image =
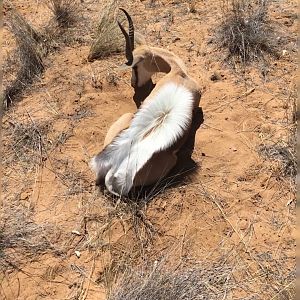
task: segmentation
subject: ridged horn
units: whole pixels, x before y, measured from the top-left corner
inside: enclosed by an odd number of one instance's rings
[[[122,8],[119,9],[122,10],[126,16],[128,21],[129,27],[129,36],[131,49],[133,52],[134,48],[134,27],[132,19],[126,10]]]
[[[120,23],[119,21],[118,24],[125,38],[126,44],[126,52],[125,50],[127,60],[126,65],[131,65],[133,61],[133,56],[132,52],[134,49],[134,28],[132,20],[130,16],[125,9],[120,8],[125,14],[127,18],[129,26],[129,35]]]

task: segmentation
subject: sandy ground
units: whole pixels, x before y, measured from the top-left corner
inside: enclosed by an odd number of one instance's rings
[[[132,14],[137,30],[146,36],[148,44],[169,49],[181,57],[186,64],[190,75],[200,83],[203,93],[200,104],[203,108],[205,121],[198,131],[193,158],[198,165],[197,171],[177,185],[167,188],[144,205],[113,200],[105,191],[98,191],[94,186],[94,176],[88,166],[89,159],[100,150],[107,130],[112,122],[125,112],[135,112],[129,72],[119,72],[116,68],[124,62],[124,54],[119,54],[89,64],[86,60],[93,37],[93,31],[103,4],[99,1],[82,1],[82,16],[75,27],[63,34],[74,34],[79,27],[84,39],[62,43],[44,59],[45,71],[41,76],[6,113],[3,119],[3,168],[2,195],[5,216],[8,226],[19,229],[25,242],[8,249],[10,262],[0,275],[0,299],[105,299],[110,288],[127,265],[137,267],[144,261],[152,262],[168,255],[169,262],[174,264],[217,259],[227,253],[233,263],[240,263],[246,269],[256,273],[261,265],[274,271],[275,266],[283,273],[281,278],[289,278],[294,269],[295,249],[295,197],[291,178],[282,175],[280,162],[263,157],[258,150],[260,146],[287,142],[292,129],[291,112],[296,86],[295,38],[297,26],[292,17],[296,12],[296,1],[273,1],[271,8],[271,18],[288,36],[285,55],[271,62],[266,76],[262,75],[261,68],[249,67],[244,77],[223,62],[224,53],[212,43],[213,32],[220,20],[221,14],[219,1],[197,1],[195,14],[188,11],[188,1],[128,1],[123,5]],[[51,18],[51,11],[40,1],[18,1],[13,2],[21,14],[36,28],[44,28]],[[22,138],[16,134],[16,124],[32,127],[40,134],[40,149],[35,152],[19,149],[18,144]],[[257,299],[272,299],[257,293],[266,281],[253,275],[253,291],[239,289],[225,299],[245,299],[256,294]],[[4,30],[4,51],[7,58],[16,45],[9,32]],[[220,74],[220,80],[210,80],[213,73]],[[47,246],[39,252],[44,242]],[[31,225],[28,233],[25,227]]]

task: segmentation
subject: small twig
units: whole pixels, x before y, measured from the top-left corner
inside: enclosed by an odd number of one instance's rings
[[[237,100],[242,98],[245,97],[249,96],[249,95],[255,91],[255,88],[252,88],[248,90],[244,93],[238,96],[237,96],[236,100],[237,98]]]
[[[87,296],[89,291],[90,283],[92,281],[91,277],[92,278],[94,271],[95,267],[95,263],[96,255],[93,256],[93,261],[92,266],[88,279],[87,288],[86,286],[85,292],[82,298],[79,299],[84,300],[85,300]]]
[[[239,95],[234,99],[230,101],[224,103],[212,109],[206,109],[205,112],[213,112],[225,107],[230,106],[228,105],[238,101],[239,100],[245,97],[246,97],[255,91],[255,88],[251,88],[251,89],[240,95]],[[227,96],[223,96],[221,100],[225,99],[226,97]]]
[[[278,296],[279,295],[291,285],[296,283],[293,281],[290,282],[290,283],[285,286],[274,295],[270,300],[273,300],[277,298]]]

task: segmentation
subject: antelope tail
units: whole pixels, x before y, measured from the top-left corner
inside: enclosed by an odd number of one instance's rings
[[[192,122],[193,97],[192,93],[182,86],[172,83],[166,83],[155,95],[151,96],[152,99],[141,107],[135,115],[129,128],[124,130],[101,152],[92,159],[90,165],[92,169],[96,174],[98,178],[105,179],[106,186],[110,192],[119,195],[126,195],[132,187],[135,175],[151,158],[156,153],[165,150],[173,145],[181,138]]]

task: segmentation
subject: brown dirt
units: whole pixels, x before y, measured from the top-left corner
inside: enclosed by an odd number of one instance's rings
[[[198,131],[193,159],[200,165],[196,172],[180,184],[167,189],[149,201],[146,206],[117,202],[104,192],[94,188],[94,177],[88,166],[89,159],[100,150],[107,130],[112,122],[124,113],[135,111],[129,72],[120,73],[116,68],[124,62],[124,55],[117,55],[91,63],[87,62],[94,26],[102,6],[95,1],[83,1],[79,24],[63,35],[85,34],[83,40],[73,39],[61,44],[45,58],[46,69],[41,78],[25,91],[21,98],[3,117],[3,168],[2,197],[4,207],[13,201],[30,215],[34,223],[52,225],[56,232],[49,232],[49,240],[55,249],[29,258],[20,252],[17,266],[9,268],[0,273],[0,299],[105,299],[111,286],[126,267],[134,267],[145,261],[153,262],[167,254],[172,265],[217,258],[221,252],[228,253],[230,249],[236,249],[236,255],[250,266],[263,264],[271,268],[271,262],[262,258],[267,256],[284,263],[286,273],[293,272],[295,257],[295,195],[289,178],[281,176],[278,162],[267,159],[258,153],[258,146],[287,140],[291,129],[291,103],[295,94],[296,84],[295,39],[297,24],[288,16],[296,13],[296,0],[272,3],[271,16],[288,34],[287,54],[272,62],[265,78],[259,68],[249,67],[245,76],[235,72],[222,62],[223,54],[210,41],[220,18],[219,1],[199,1],[196,5],[196,13],[188,13],[188,1],[126,1],[126,8],[132,15],[137,29],[146,36],[149,44],[167,48],[182,57],[190,72],[203,88],[202,104],[205,121]],[[40,132],[45,145],[38,151],[28,152],[36,159],[22,159],[15,146],[20,139],[13,134],[16,122],[43,128],[41,124],[50,124],[47,132]],[[37,28],[44,28],[50,19],[48,8],[40,1],[28,0],[25,5],[13,0],[19,12]],[[7,52],[15,47],[12,37],[4,30]],[[242,299],[255,293],[250,291],[236,291],[235,299]],[[216,82],[209,79],[214,73],[222,75]],[[253,286],[258,288],[260,281],[255,277]],[[80,251],[80,258],[76,256],[75,251]]]

